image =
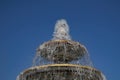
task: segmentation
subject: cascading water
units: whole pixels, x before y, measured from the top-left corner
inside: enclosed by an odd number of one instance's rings
[[[104,75],[99,71],[94,68],[93,67],[92,63],[89,56],[87,49],[86,50],[85,46],[78,42],[72,40],[69,34],[69,27],[67,23],[63,18],[62,20],[58,20],[55,26],[55,30],[53,34],[53,39],[49,41],[44,43],[38,47],[36,55],[33,61],[33,67],[30,68],[21,73],[17,78],[17,80],[106,80]]]

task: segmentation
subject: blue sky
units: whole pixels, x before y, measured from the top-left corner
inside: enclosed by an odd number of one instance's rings
[[[0,3],[0,56],[0,64],[1,62],[0,69],[1,73],[0,74],[1,80],[15,80],[17,75],[22,71],[30,67],[31,67],[33,58],[35,56],[36,48],[42,43],[51,39],[56,21],[56,20],[61,19],[63,18],[67,20],[68,24],[70,27],[70,33],[72,37],[72,39],[80,42],[86,46],[88,50],[91,57],[91,59],[95,67],[96,68],[102,71],[106,76],[108,80],[119,80],[120,78],[119,72],[120,72],[119,68],[120,68],[120,36],[120,1],[118,0],[32,0],[34,1],[28,0],[1,0]]]

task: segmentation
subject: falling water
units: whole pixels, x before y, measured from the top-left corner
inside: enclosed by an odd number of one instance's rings
[[[105,76],[99,71],[94,68],[88,52],[85,46],[78,42],[72,40],[69,34],[69,27],[66,21],[67,20],[61,19],[63,20],[58,20],[56,24],[55,23],[55,27],[52,40],[49,41],[44,43],[38,47],[36,55],[33,61],[33,67],[28,69],[22,73],[17,77],[17,80],[106,80]]]
[[[68,63],[74,64],[78,64],[82,65],[91,66],[93,67],[92,61],[90,59],[87,49],[86,50],[85,46],[78,42],[72,41],[70,36],[69,33],[69,27],[66,21],[66,20],[63,19],[59,20],[56,22],[54,31],[53,35],[53,39],[50,41],[46,42],[39,46],[38,50],[37,48],[37,53],[35,59],[34,58],[33,63],[34,67],[36,65],[53,64],[55,63],[52,59],[56,58],[52,56],[58,53],[62,53],[61,54],[63,53],[63,62],[65,62],[65,59],[67,55],[74,54],[78,53],[78,54],[82,53],[84,54],[81,58],[75,59],[74,59],[70,62]],[[47,59],[43,58],[43,55],[41,58],[41,54],[45,54],[47,55]],[[61,50],[62,52],[59,51]],[[66,54],[69,53],[71,54]],[[69,46],[69,50],[68,48]],[[59,56],[58,54],[57,56]],[[58,49],[59,48],[61,49]]]

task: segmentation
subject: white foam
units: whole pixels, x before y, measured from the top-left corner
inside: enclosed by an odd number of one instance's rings
[[[66,21],[67,20],[62,19],[60,20],[59,20],[56,22],[54,31],[53,36],[53,40],[59,40],[64,39],[71,40],[71,38],[69,34],[69,27]]]

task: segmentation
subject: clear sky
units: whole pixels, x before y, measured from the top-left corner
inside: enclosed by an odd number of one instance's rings
[[[72,39],[80,42],[86,46],[90,54],[91,58],[92,61],[95,67],[96,68],[102,71],[106,76],[108,80],[120,80],[120,48],[120,1],[118,0],[32,0],[34,1],[28,0],[29,1],[23,0],[0,0],[0,64],[0,79],[3,80],[15,80],[17,75],[22,71],[30,67],[31,67],[33,58],[35,56],[36,48],[42,43],[51,39],[56,21],[56,20],[61,19],[63,18],[67,20],[68,24],[70,27],[70,33],[72,37]]]

